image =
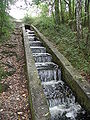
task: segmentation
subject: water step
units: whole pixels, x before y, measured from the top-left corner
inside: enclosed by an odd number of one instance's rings
[[[36,62],[51,62],[52,60],[52,56],[48,53],[35,53],[37,54],[33,54],[35,61]]]
[[[40,69],[43,70],[49,70],[58,69],[58,65],[52,62],[48,62],[42,63],[43,62],[39,63],[35,63],[36,66],[39,71]]]
[[[26,33],[30,34],[34,34],[35,32],[31,30],[27,29],[26,28]]]
[[[35,41],[35,36],[28,36],[28,40],[31,41]]]
[[[33,34],[28,33],[28,35],[27,33],[28,37],[32,37],[37,35]]]
[[[39,41],[39,39],[37,37],[33,36],[29,36],[27,35],[29,41]]]
[[[64,85],[64,82],[61,80],[53,80],[48,82],[44,82],[40,83],[44,86],[51,85],[59,84],[59,83],[63,85]]]
[[[56,63],[51,62],[47,62],[43,63],[35,63],[38,71],[39,76],[42,82],[45,82],[53,80],[61,80],[61,70],[57,68],[59,67],[55,64]]]
[[[51,120],[77,120],[75,119],[76,117],[77,115],[78,117],[78,113],[82,112],[80,113],[84,112],[81,110],[81,106],[77,103],[73,104],[69,104],[71,105],[67,106],[64,104],[52,107],[48,108],[50,109],[51,116]],[[84,119],[80,119],[81,120],[86,120]],[[79,119],[78,119],[78,120],[79,120]]]
[[[30,41],[30,46],[42,46],[42,43],[39,41]]]
[[[64,81],[58,80],[60,81],[56,80],[58,81],[53,80],[49,82],[44,83],[46,82],[42,82],[43,88],[44,89],[46,96],[49,92],[50,94],[50,96],[48,95],[49,98],[54,98],[52,99],[60,97],[59,98],[65,97],[63,98],[68,97],[70,97],[70,100],[72,95],[71,89],[68,88],[70,87],[64,86],[66,85],[62,82]],[[62,95],[63,95],[63,96],[62,97]]]
[[[33,54],[34,53],[46,53],[46,48],[44,47],[34,46],[29,47],[31,48]]]
[[[63,82],[64,81],[59,80],[61,81],[55,81],[45,82],[47,83],[43,82],[42,83],[42,87],[43,85],[44,92],[48,100],[50,108],[51,107],[58,105],[63,104],[64,104],[68,105],[72,103],[75,103],[75,98],[72,93],[70,89],[66,86],[65,85]]]

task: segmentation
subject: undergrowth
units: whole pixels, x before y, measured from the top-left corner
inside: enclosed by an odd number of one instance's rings
[[[52,17],[46,17],[40,16],[42,17],[33,18],[33,21],[31,17],[29,18],[28,16],[28,23],[32,24],[38,28],[40,32],[41,31],[47,38],[48,36],[48,39],[54,43],[57,48],[71,63],[77,70],[81,71],[81,73],[88,74],[90,75],[90,48],[86,48],[86,41],[85,43],[86,39],[87,29],[85,29],[83,30],[83,34],[84,38],[83,39],[79,41],[79,45],[78,46],[78,42],[76,38],[76,32],[74,32],[70,29],[69,25],[65,24],[60,24],[60,26],[57,26],[55,25]]]
[[[15,26],[13,22],[12,23],[13,19],[13,18],[10,17],[12,16],[6,15],[5,19],[4,17],[2,28],[0,27],[0,44],[4,43],[5,42],[9,39],[11,34],[14,29]],[[1,26],[2,23],[0,19],[0,26]]]

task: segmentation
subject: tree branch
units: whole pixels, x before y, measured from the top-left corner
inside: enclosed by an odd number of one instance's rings
[[[70,5],[69,4],[69,1],[65,0],[63,1],[67,3],[66,4]]]

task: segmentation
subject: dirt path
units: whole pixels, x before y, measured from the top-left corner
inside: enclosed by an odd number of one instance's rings
[[[17,25],[15,29],[13,34],[12,35],[10,40],[6,43],[5,43],[1,46],[0,47],[0,56],[1,56],[0,60],[1,66],[5,69],[3,70],[7,71],[9,76],[1,81],[3,85],[4,84],[7,85],[6,90],[1,93],[0,94],[0,120],[31,120],[30,110],[29,109],[28,98],[27,81],[25,74],[24,67],[25,69],[25,61],[24,50],[22,40],[22,34],[21,29],[19,25]]]

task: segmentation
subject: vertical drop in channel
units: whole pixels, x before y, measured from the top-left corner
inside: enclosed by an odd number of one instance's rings
[[[30,44],[30,48],[32,51],[33,56],[35,61],[36,69],[37,67],[38,72],[43,88],[44,93],[47,99],[47,102],[49,106],[49,108],[51,115],[51,120],[86,120],[86,113],[78,103],[77,101],[76,103],[75,96],[73,94],[73,92],[71,90],[64,82],[61,78],[61,70],[58,66],[58,65],[53,62],[52,63],[52,58],[51,54],[50,54],[46,52],[46,48],[44,47],[43,46],[42,42],[37,38],[34,32],[35,31],[29,30],[31,29],[26,29],[26,34],[28,37],[28,38]]]

